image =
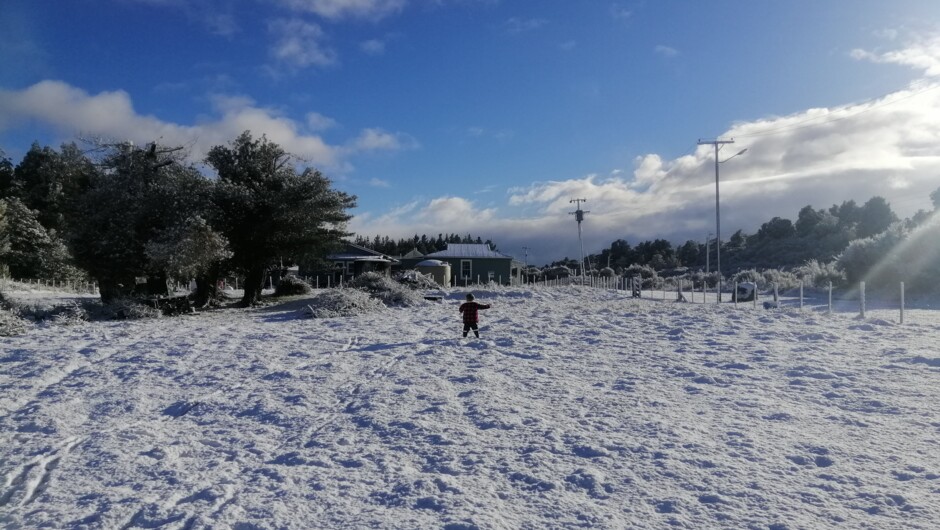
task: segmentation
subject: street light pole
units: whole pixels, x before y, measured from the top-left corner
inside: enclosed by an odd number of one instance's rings
[[[716,204],[716,270],[718,274],[718,302],[722,302],[722,275],[720,259],[720,244],[721,240],[720,231],[720,210],[719,187],[719,164],[744,153],[748,149],[745,149],[723,161],[719,160],[719,151],[722,145],[734,143],[734,139],[727,139],[703,140],[699,139],[697,145],[714,145],[715,160],[714,164],[715,172]]]

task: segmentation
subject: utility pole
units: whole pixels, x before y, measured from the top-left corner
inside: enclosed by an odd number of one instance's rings
[[[698,145],[714,145],[715,161],[714,160],[715,175],[716,201],[716,269],[718,273],[718,301],[720,304],[722,295],[721,291],[722,285],[722,279],[720,257],[720,243],[721,239],[720,232],[719,169],[720,160],[718,156],[720,148],[724,145],[734,143],[734,139],[721,140],[723,139],[707,140],[698,139]]]
[[[568,213],[575,216],[578,226],[578,233],[580,249],[580,264],[582,271],[582,277],[586,277],[586,270],[585,266],[583,245],[581,224],[584,219],[584,213],[590,213],[580,209],[581,202],[586,202],[586,199],[573,199],[568,202],[571,203],[576,203],[577,207],[576,212],[570,212]]]
[[[526,279],[526,277],[528,275],[527,258],[527,252],[529,248],[530,247],[524,246],[522,248],[524,252],[524,258],[523,279],[524,283]]]
[[[711,233],[708,233],[706,239],[706,275],[709,274],[710,270],[709,266],[710,252],[710,239],[712,235]]]

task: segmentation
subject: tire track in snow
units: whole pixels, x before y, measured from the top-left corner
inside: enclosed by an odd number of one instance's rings
[[[0,508],[13,504],[24,506],[33,502],[44,492],[50,481],[54,471],[62,459],[68,455],[76,446],[86,439],[81,437],[70,437],[50,453],[35,457],[30,461],[7,474],[4,485],[5,491],[0,496]],[[19,501],[15,502],[16,497]]]

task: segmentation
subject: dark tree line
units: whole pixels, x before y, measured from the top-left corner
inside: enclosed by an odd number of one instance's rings
[[[424,254],[445,250],[448,244],[488,244],[492,249],[497,250],[495,245],[490,239],[484,240],[480,237],[473,238],[470,234],[463,236],[456,234],[438,234],[436,238],[425,235],[416,235],[411,238],[394,240],[386,236],[377,236],[371,238],[359,235],[354,239],[353,243],[390,256],[402,256],[414,250]]]
[[[294,158],[263,136],[255,140],[247,130],[230,144],[213,147],[204,162],[215,172],[210,178],[185,159],[183,148],[150,144],[142,148],[129,143],[97,144],[84,153],[74,144],[64,144],[59,151],[34,144],[17,166],[0,152],[0,266],[13,276],[76,279],[85,276],[97,280],[103,301],[133,294],[142,276],[152,285],[166,285],[166,279],[197,280],[197,303],[205,303],[214,295],[215,279],[232,273],[245,277],[244,306],[258,302],[267,270],[284,263],[297,263],[316,260],[349,234],[344,230],[356,198],[331,188],[331,182],[315,169],[297,170]]]

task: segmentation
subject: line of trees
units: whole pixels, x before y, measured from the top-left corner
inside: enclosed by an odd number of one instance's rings
[[[875,196],[861,206],[850,200],[826,209],[814,209],[810,204],[801,209],[795,223],[786,218],[776,217],[762,224],[756,233],[749,235],[740,230],[736,231],[725,241],[721,242],[722,269],[726,272],[749,268],[783,267],[800,265],[809,260],[830,261],[840,254],[852,240],[867,238],[887,230],[898,218],[884,198]],[[714,238],[707,242],[691,240],[677,246],[666,240],[660,239],[642,242],[633,247],[625,240],[617,239],[610,247],[590,256],[590,262],[598,267],[625,267],[633,264],[648,265],[658,270],[679,267],[705,268],[707,262],[714,269],[717,242]],[[917,225],[926,219],[927,213],[922,211],[907,222]]]
[[[940,240],[940,187],[929,195],[934,208],[932,212],[921,210],[908,219],[900,220],[883,197],[875,196],[860,206],[854,201],[850,200],[826,209],[817,209],[808,204],[800,210],[795,222],[785,218],[775,217],[761,225],[757,232],[749,235],[739,229],[721,244],[721,269],[725,276],[743,270],[776,268],[781,269],[801,267],[808,263],[831,263],[841,271],[847,281],[854,282],[878,273],[884,282],[889,275],[914,280],[933,290],[940,273]],[[617,239],[610,247],[589,256],[588,261],[595,270],[607,267],[621,271],[633,265],[645,266],[657,271],[684,267],[716,271],[716,239],[707,242],[691,240],[677,246],[663,239],[642,242],[633,247],[625,239]],[[578,269],[578,260],[565,258],[550,265]]]
[[[438,234],[436,238],[425,235],[416,235],[409,239],[401,238],[396,241],[386,236],[374,236],[371,240],[368,236],[357,235],[354,240],[354,244],[368,248],[389,256],[402,256],[416,249],[420,254],[427,254],[439,251],[446,250],[448,244],[488,244],[493,250],[497,250],[495,245],[490,239],[484,240],[480,237],[473,238],[470,234],[463,236],[456,234]]]
[[[299,263],[316,260],[346,236],[347,210],[355,206],[355,197],[333,189],[330,181],[314,168],[297,169],[296,160],[276,144],[246,131],[229,144],[212,147],[202,170],[186,160],[184,148],[154,144],[139,148],[131,143],[96,143],[85,152],[71,142],[57,150],[35,144],[16,166],[0,150],[0,264],[6,274],[22,277],[37,276],[61,280],[95,279],[104,301],[133,294],[140,277],[147,277],[149,285],[166,285],[168,279],[197,280],[197,304],[206,304],[215,294],[216,278],[232,273],[245,277],[244,306],[259,302],[266,271],[282,263]]]

